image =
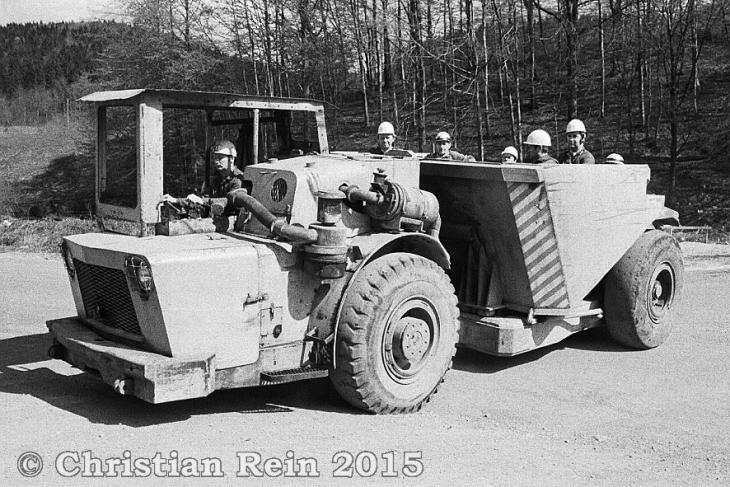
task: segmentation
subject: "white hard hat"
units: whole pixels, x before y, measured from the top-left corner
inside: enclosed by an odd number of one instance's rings
[[[389,122],[386,121],[381,123],[378,127],[377,135],[395,135],[395,131],[393,125]]]
[[[585,133],[586,129],[584,124],[581,120],[577,119],[573,119],[568,122],[566,129],[566,133],[576,132],[580,132]]]
[[[624,164],[624,159],[621,155],[616,153],[613,153],[608,155],[606,159],[606,163],[613,164]]]
[[[538,129],[531,132],[528,136],[525,142],[526,145],[530,145],[550,147],[552,145],[550,135],[545,131],[541,129]]]
[[[217,142],[213,148],[213,154],[219,154],[234,157],[234,159],[237,155],[237,152],[235,146],[231,141],[227,140],[222,140]]]
[[[518,152],[516,148],[512,146],[507,146],[502,152],[500,155],[502,156],[506,154],[512,155],[513,156],[514,156],[516,160],[518,157]]]
[[[451,137],[450,136],[447,132],[442,131],[438,133],[437,133],[434,139],[434,141],[446,141],[450,142],[451,141]]]

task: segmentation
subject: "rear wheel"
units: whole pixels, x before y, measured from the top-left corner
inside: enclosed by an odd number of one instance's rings
[[[362,270],[345,297],[335,344],[336,367],[331,370],[330,377],[338,393],[351,404],[372,413],[399,413],[417,411],[434,393],[450,366],[458,336],[458,309],[453,287],[443,270],[433,262],[420,256],[404,253],[394,253],[377,259]]]
[[[644,233],[613,268],[606,277],[604,310],[606,322],[611,336],[620,343],[627,346],[640,349],[654,348],[662,343],[670,333],[672,315],[677,306],[683,285],[683,261],[677,240],[664,232],[655,230]]]

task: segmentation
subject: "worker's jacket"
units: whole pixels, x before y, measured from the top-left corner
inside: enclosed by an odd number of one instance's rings
[[[464,162],[475,162],[475,157],[471,156],[464,155],[458,152],[453,150],[449,150],[447,154],[440,155],[436,153],[432,153],[427,155],[424,159],[429,159],[450,160]]]
[[[593,155],[587,150],[583,148],[575,154],[572,154],[569,150],[564,154],[560,161],[561,164],[594,164],[596,163]]]
[[[231,191],[242,188],[243,178],[244,173],[237,168],[233,168],[230,175],[225,178],[221,180],[213,196],[216,197],[224,197]]]
[[[558,164],[558,161],[546,153],[542,153],[536,158],[531,159],[527,159],[523,162],[530,164]]]

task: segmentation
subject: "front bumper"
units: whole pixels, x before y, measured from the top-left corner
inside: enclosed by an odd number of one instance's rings
[[[52,350],[53,358],[59,358],[82,370],[98,372],[104,382],[114,387],[117,392],[127,395],[132,395],[151,403],[160,403],[206,396],[215,390],[215,354],[205,353],[196,356],[176,357],[169,357],[156,353],[134,348],[108,340],[88,328],[76,317],[48,321],[47,326],[54,339]]]

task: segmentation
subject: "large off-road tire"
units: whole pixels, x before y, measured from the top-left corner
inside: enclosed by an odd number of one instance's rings
[[[344,299],[342,311],[334,346],[336,365],[330,372],[330,377],[335,388],[344,399],[355,406],[372,413],[405,413],[419,410],[435,392],[451,364],[458,338],[458,308],[453,286],[443,270],[434,262],[422,257],[406,253],[394,253],[379,258],[368,264],[356,278]]]
[[[639,349],[647,349],[657,347],[666,339],[671,330],[673,314],[679,302],[683,285],[683,259],[678,243],[673,237],[662,231],[654,230],[645,233],[638,239],[607,275],[605,283],[604,315],[609,332],[616,341],[624,345]]]

